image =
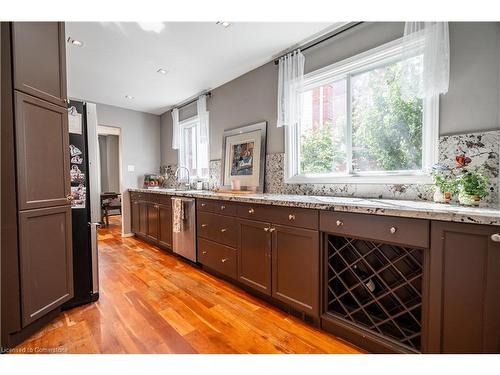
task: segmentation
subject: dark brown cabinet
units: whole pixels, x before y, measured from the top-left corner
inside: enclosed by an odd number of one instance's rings
[[[272,235],[272,295],[273,297],[313,316],[317,316],[319,312],[319,235],[317,231],[278,225],[274,225]]]
[[[73,289],[71,227],[71,207],[65,207],[45,208],[21,212],[19,216],[20,244],[22,321],[24,327],[66,302],[73,296]]]
[[[500,353],[500,243],[499,228],[488,226],[470,224],[439,222],[432,222],[431,252],[429,270],[428,327],[426,338],[427,352],[436,353]]]
[[[17,156],[18,202],[20,210],[67,205],[70,192],[68,115],[66,109],[22,93],[15,92],[15,109],[16,117],[15,121]]]
[[[66,87],[65,37],[64,30],[64,23],[52,22],[13,22],[12,27],[13,61],[14,83],[15,89],[60,106],[65,107],[67,98]]]
[[[271,260],[272,242],[270,229],[271,225],[268,223],[246,220],[240,220],[240,233],[239,248],[238,271],[238,280],[243,283],[267,295],[271,295]]]
[[[140,236],[144,238],[147,236],[148,228],[148,203],[144,201],[140,201],[138,202],[139,206],[139,230],[137,234]]]
[[[172,211],[171,206],[164,205],[159,203],[159,224],[158,243],[161,247],[169,249],[172,247]]]
[[[138,233],[140,225],[139,226],[140,213],[139,202],[136,200],[132,200],[131,203],[131,229],[133,233]]]
[[[147,203],[146,207],[147,211],[147,236],[150,241],[154,243],[158,241],[159,223],[159,208],[158,204],[152,203]]]

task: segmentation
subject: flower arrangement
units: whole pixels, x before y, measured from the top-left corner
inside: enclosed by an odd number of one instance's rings
[[[456,157],[456,166],[452,168],[445,165],[439,164],[434,165],[432,174],[434,179],[434,183],[436,187],[434,195],[434,201],[441,203],[449,203],[453,194],[458,194],[458,199],[461,205],[478,205],[482,198],[486,197],[489,193],[489,178],[479,171],[471,171],[466,168],[471,163],[472,159],[463,155],[456,156]]]

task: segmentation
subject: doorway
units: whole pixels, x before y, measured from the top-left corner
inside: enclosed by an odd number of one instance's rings
[[[99,150],[99,169],[100,191],[101,225],[106,228],[117,227],[121,229],[122,223],[122,187],[121,164],[121,141],[120,137],[121,129],[116,127],[98,125],[97,129]]]

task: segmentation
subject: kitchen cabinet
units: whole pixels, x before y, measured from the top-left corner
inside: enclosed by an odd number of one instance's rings
[[[136,200],[131,200],[131,229],[133,233],[138,233],[139,231],[139,224],[140,214],[139,209],[140,211],[139,202]]]
[[[272,233],[272,296],[276,299],[286,303],[294,307],[299,310],[314,316],[319,315],[319,234],[317,231],[280,225],[274,225],[271,227]]]
[[[73,295],[73,274],[71,228],[71,206],[47,208],[24,211],[19,214],[21,280],[22,322],[24,327],[71,299]]]
[[[172,249],[172,211],[171,206],[166,205],[162,204],[159,204],[159,225],[158,242],[159,246],[168,249]]]
[[[137,234],[142,237],[145,238],[147,237],[148,227],[148,203],[144,201],[139,201],[139,230]]]
[[[155,244],[158,240],[159,224],[159,208],[158,204],[149,202],[146,204],[147,220],[147,231],[146,231],[148,239]]]
[[[66,108],[67,103],[65,47],[65,31],[63,22],[13,22],[12,27],[12,37],[14,89],[36,97],[59,106]]]
[[[18,205],[20,210],[67,205],[70,192],[70,178],[68,116],[66,109],[20,92],[15,92],[15,110],[16,116],[15,120],[16,142],[17,149],[16,156],[18,187]]]
[[[270,229],[272,224],[263,222],[246,220],[240,220],[239,258],[238,263],[238,280],[244,284],[267,295],[271,295],[271,263],[272,241]]]
[[[499,228],[490,226],[458,223],[438,222],[432,222],[429,293],[428,302],[428,329],[426,339],[427,351],[433,353],[500,353],[500,241]]]

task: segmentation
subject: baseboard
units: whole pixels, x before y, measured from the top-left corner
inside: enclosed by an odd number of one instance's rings
[[[123,232],[122,237],[131,237],[135,236],[135,233],[124,233]]]

